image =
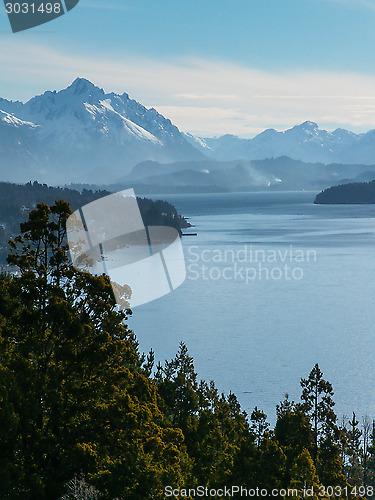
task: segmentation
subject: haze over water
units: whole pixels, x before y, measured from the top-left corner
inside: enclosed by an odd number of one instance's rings
[[[307,377],[316,361],[334,388],[337,413],[375,416],[375,309],[374,305],[375,289],[375,205],[313,205],[315,193],[251,193],[153,196],[169,201],[196,226],[197,237],[183,238],[187,270],[187,278],[184,284],[174,292],[158,300],[135,309],[129,324],[136,334],[142,351],[155,350],[157,360],[171,359],[175,354],[180,341],[185,341],[193,358],[199,377],[206,380],[214,380],[221,391],[234,392],[247,413],[257,406],[267,413],[271,422],[275,421],[275,407],[288,391],[290,399],[299,400],[300,392],[299,382],[301,377]],[[247,262],[239,262],[237,256],[243,256],[247,251]],[[286,264],[290,268],[287,276],[283,270]],[[246,268],[252,268],[246,282]]]

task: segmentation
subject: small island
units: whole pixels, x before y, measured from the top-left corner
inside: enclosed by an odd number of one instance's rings
[[[334,186],[324,190],[316,196],[314,204],[375,204],[375,180],[370,182],[351,183]]]

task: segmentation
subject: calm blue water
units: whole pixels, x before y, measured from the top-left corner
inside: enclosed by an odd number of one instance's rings
[[[171,359],[176,352],[180,341],[185,341],[192,355],[200,378],[215,381],[219,389],[226,393],[235,392],[246,412],[251,412],[256,405],[266,411],[272,423],[275,419],[275,406],[287,392],[292,399],[298,400],[300,395],[299,379],[306,376],[317,361],[334,388],[337,414],[375,415],[375,206],[314,206],[315,193],[242,193],[238,194],[159,195],[170,202],[195,225],[199,236],[183,239],[188,276],[184,284],[174,292],[154,302],[136,308],[129,324],[136,334],[142,351],[155,350],[157,360]]]

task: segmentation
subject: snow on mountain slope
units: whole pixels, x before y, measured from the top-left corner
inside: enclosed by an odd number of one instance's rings
[[[252,139],[244,139],[231,135],[227,135],[217,138],[209,138],[199,139],[208,147],[206,154],[218,160],[245,159],[253,160],[286,156],[296,160],[307,162],[321,162],[327,164],[335,162],[348,164],[353,163],[375,164],[375,131],[370,131],[364,134],[358,134],[342,129],[337,129],[332,132],[320,129],[316,123],[309,121],[303,123],[285,131],[279,132],[273,129],[266,130]]]
[[[139,103],[129,98],[128,94],[117,95],[113,93],[105,94],[103,90],[83,78],[77,78],[68,88],[58,92],[47,92],[40,96],[35,97],[25,104],[18,114],[26,119],[35,120],[41,124],[46,124],[69,118],[74,120],[67,120],[71,123],[93,127],[99,132],[108,135],[114,131],[109,129],[124,128],[130,136],[151,141],[161,146],[171,144],[186,145],[184,138],[177,128],[169,121],[152,108],[148,109]]]
[[[8,125],[12,127],[20,144],[24,142],[23,134],[33,135],[32,147],[28,151],[29,162],[25,162],[25,151],[11,151],[7,144],[5,131],[0,130],[0,149],[3,153],[0,163],[0,180],[12,180],[24,177],[25,182],[29,180],[30,164],[36,180],[52,183],[85,182],[110,183],[127,172],[137,163],[147,160],[170,162],[184,159],[197,160],[202,159],[202,154],[190,145],[176,127],[153,108],[148,109],[132,99],[126,94],[119,95],[112,93],[108,94],[87,80],[78,77],[69,87],[58,92],[47,91],[42,95],[33,98],[24,104],[18,101],[14,102],[0,99],[0,109]],[[9,170],[7,165],[12,158],[12,175],[3,176],[4,172]],[[21,124],[28,124],[29,130],[25,131]]]
[[[207,143],[208,140],[203,139],[193,135],[193,134],[184,132],[183,134],[186,141],[192,145],[194,147],[200,151],[205,154],[209,154],[211,150],[211,149]]]
[[[19,127],[23,127],[36,128],[36,125],[30,122],[23,121],[19,119],[15,116],[14,115],[0,110],[0,121],[4,122],[6,124],[13,126],[17,128]]]

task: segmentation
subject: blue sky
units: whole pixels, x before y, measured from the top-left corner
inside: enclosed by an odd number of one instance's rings
[[[364,131],[375,127],[375,0],[171,0],[140,0],[133,2],[126,0],[80,0],[79,5],[65,16],[41,27],[18,34],[12,34],[4,10],[0,15],[0,95],[6,98],[25,100],[45,90],[63,88],[77,76],[83,76],[109,91],[126,92],[147,106],[152,106],[173,120],[181,129],[204,135],[220,135],[227,132],[249,137],[269,127],[283,129],[306,120],[316,121],[324,128],[331,129],[341,126],[357,131]]]

